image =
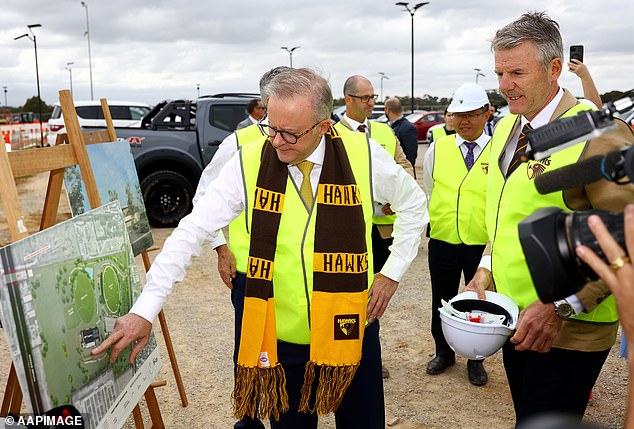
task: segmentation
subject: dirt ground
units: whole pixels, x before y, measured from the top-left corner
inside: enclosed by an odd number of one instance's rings
[[[426,362],[434,355],[434,344],[430,333],[431,293],[427,263],[427,246],[425,238],[415,261],[403,279],[380,323],[384,365],[390,370],[390,378],[384,381],[387,426],[401,429],[446,428],[512,428],[514,423],[512,404],[499,353],[486,360],[485,365],[489,373],[489,383],[483,387],[475,387],[468,382],[465,359],[458,357],[455,365],[442,375],[432,376],[425,373]],[[230,395],[232,387],[233,313],[228,290],[217,275],[215,252],[205,246],[203,254],[192,262],[185,281],[176,286],[164,309],[189,402],[189,407],[182,407],[158,323],[155,332],[161,348],[163,361],[160,379],[167,380],[167,386],[156,390],[166,428],[232,428],[234,420],[231,414]],[[624,360],[618,357],[618,340],[610,354],[595,388],[584,420],[610,428],[622,428],[625,412],[627,385],[627,368]],[[48,176],[43,174],[19,182],[18,187],[29,230],[37,230]],[[0,379],[5,379],[9,368],[9,357],[4,336],[0,340]],[[153,260],[171,229],[153,229],[155,245],[148,252]],[[0,212],[0,243],[7,243],[9,239],[4,213]],[[320,418],[319,429],[335,428],[332,416]],[[68,205],[62,202],[60,219],[68,216]],[[417,164],[422,164],[424,149],[422,145]],[[134,428],[131,417],[125,427]],[[148,426],[149,422],[146,409],[142,407]],[[143,265],[139,259],[138,265],[143,274]],[[422,176],[418,165],[419,183]]]

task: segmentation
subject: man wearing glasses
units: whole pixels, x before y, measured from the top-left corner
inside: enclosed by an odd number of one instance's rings
[[[152,323],[176,281],[184,279],[186,265],[207,237],[246,211],[251,234],[244,314],[233,401],[236,417],[255,416],[270,418],[271,428],[317,428],[318,415],[334,412],[337,427],[385,428],[383,387],[380,372],[379,320],[386,308],[393,292],[417,253],[421,232],[428,219],[424,193],[379,145],[351,133],[340,135],[330,124],[332,93],[326,80],[309,69],[291,69],[274,77],[269,86],[267,135],[247,145],[225,165],[193,209],[172,233],[149,271],[146,286],[130,313],[117,320],[114,332],[93,352],[98,355],[113,346],[111,359],[115,360],[122,348],[136,341],[130,360],[147,344]],[[372,275],[370,242],[373,201],[390,202],[400,215],[395,223],[394,251],[379,274]]]
[[[237,124],[236,131],[258,123],[265,117],[266,113],[266,108],[261,100],[257,99],[253,99],[248,102],[247,107],[247,111],[249,116],[242,121]]]
[[[412,165],[407,159],[403,150],[390,125],[368,120],[373,110],[377,96],[370,81],[362,75],[353,75],[348,78],[344,84],[343,92],[346,111],[340,122],[334,126],[341,132],[351,131],[362,132],[382,146],[406,172],[415,177],[414,169]],[[387,260],[390,254],[390,247],[393,241],[392,234],[394,221],[396,217],[388,200],[387,204],[375,203],[375,216],[373,220],[372,237],[372,247],[375,272],[379,272]],[[389,378],[389,370],[382,365],[382,378]]]
[[[442,307],[441,300],[448,301],[457,294],[462,274],[466,285],[474,276],[488,239],[485,223],[485,193],[490,149],[488,145],[490,138],[483,130],[488,117],[489,100],[483,88],[476,84],[467,83],[457,89],[447,111],[452,114],[456,134],[443,137],[431,144],[425,155],[423,167],[424,186],[430,198],[430,238],[428,248],[428,257],[432,289],[432,314],[431,331],[436,345],[435,356],[427,365],[426,372],[434,375],[443,373],[447,368],[455,363],[455,354],[444,338],[438,308]],[[469,381],[477,387],[487,383],[488,377],[481,361],[469,360],[467,364]]]
[[[235,311],[234,324],[234,364],[237,364],[238,350],[241,334],[242,315],[243,313],[249,241],[249,235],[244,214],[242,214],[228,226],[230,249],[221,230],[211,236],[210,245],[217,252],[218,271],[223,282],[231,290],[231,301]],[[225,138],[219,146],[211,161],[202,173],[193,201],[194,205],[202,198],[208,186],[218,175],[221,169],[234,155],[240,148],[262,137],[264,133],[262,126],[267,124],[267,118],[263,117],[259,122],[237,130]],[[260,79],[259,85],[261,98],[265,103],[268,98],[267,86],[275,76],[289,69],[285,66],[277,66],[264,73]],[[264,429],[264,425],[259,419],[247,416],[234,424],[234,429]]]

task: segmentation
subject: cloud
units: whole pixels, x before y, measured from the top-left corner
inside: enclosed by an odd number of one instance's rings
[[[152,103],[168,98],[195,98],[198,83],[202,94],[236,91],[255,92],[261,74],[272,66],[289,63],[289,55],[280,46],[301,46],[293,54],[293,66],[319,68],[330,80],[335,98],[340,96],[344,80],[351,74],[365,74],[379,90],[379,71],[391,78],[384,81],[384,95],[409,95],[411,82],[411,16],[391,1],[377,0],[268,1],[239,4],[234,0],[215,0],[211,2],[148,0],[129,1],[119,0],[100,1],[88,0],[92,58],[92,71],[95,96]],[[4,25],[0,29],[1,85],[8,86],[9,105],[19,105],[36,93],[33,45],[26,39],[14,41],[14,37],[26,32],[26,24],[41,23],[43,28],[36,29],[42,98],[50,104],[57,100],[57,90],[69,87],[70,74],[64,67],[72,61],[73,85],[76,100],[90,98],[90,85],[85,10],[78,0],[5,0],[3,6]],[[415,13],[415,95],[449,96],[460,84],[475,80],[475,68],[480,68],[485,75],[478,80],[487,90],[497,87],[489,41],[497,29],[528,10],[514,2],[455,0],[432,0]],[[566,50],[570,44],[584,44],[587,62],[600,91],[627,90],[634,86],[634,49],[631,43],[631,24],[634,20],[634,10],[618,0],[593,1],[534,0],[529,6],[536,10],[546,10],[560,24]],[[580,95],[581,87],[577,77],[564,70],[560,83]]]

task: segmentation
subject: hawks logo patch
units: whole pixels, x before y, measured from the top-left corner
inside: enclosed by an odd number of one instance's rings
[[[345,314],[343,315],[334,315],[334,340],[350,340],[359,339],[359,314]]]
[[[481,163],[481,168],[483,172],[485,175],[488,174],[489,166],[489,164],[484,162]]]
[[[534,180],[538,176],[542,174],[546,171],[547,167],[550,166],[550,158],[547,158],[540,161],[529,161],[527,164],[527,175],[529,180]]]

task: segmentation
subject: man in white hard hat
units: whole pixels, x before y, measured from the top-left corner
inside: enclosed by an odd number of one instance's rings
[[[484,127],[488,117],[489,101],[483,88],[476,84],[468,83],[458,88],[447,110],[452,114],[456,134],[443,137],[432,143],[425,155],[423,170],[425,188],[429,196],[430,234],[428,257],[432,288],[432,319],[431,330],[436,346],[436,355],[428,364],[426,370],[429,374],[439,374],[455,363],[455,354],[445,340],[438,311],[443,299],[448,301],[457,294],[462,274],[467,284],[475,273],[488,238],[485,225],[485,192],[488,169],[490,136],[484,133]],[[488,377],[481,360],[469,360],[467,364],[469,380],[474,385],[481,386],[487,383]]]

